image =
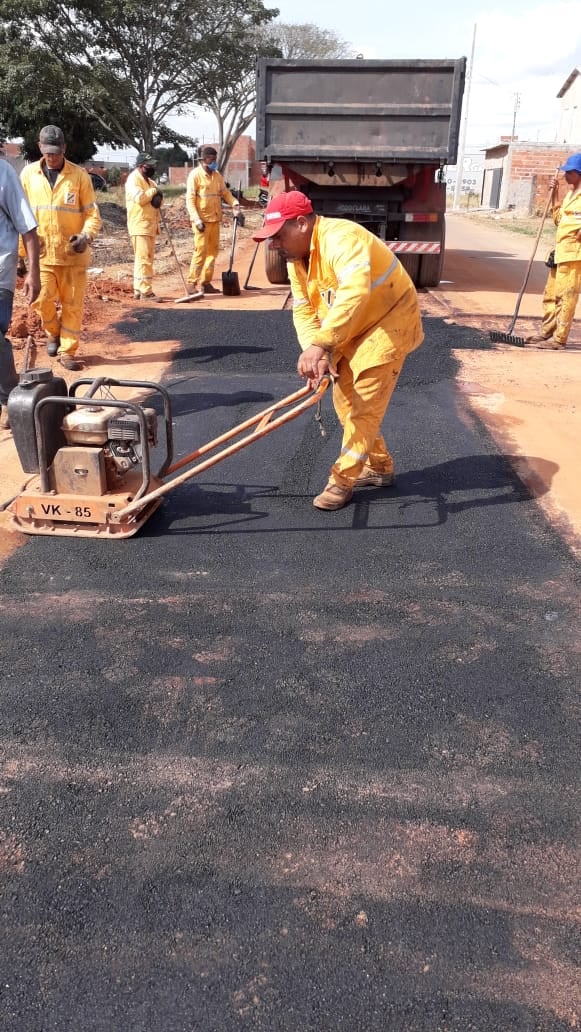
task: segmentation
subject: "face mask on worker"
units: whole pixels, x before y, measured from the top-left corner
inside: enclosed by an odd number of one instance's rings
[[[208,170],[212,172],[217,170],[218,166],[216,160],[212,160],[207,166]]]
[[[146,178],[152,178],[155,172],[155,166],[149,164],[143,165],[143,172]]]

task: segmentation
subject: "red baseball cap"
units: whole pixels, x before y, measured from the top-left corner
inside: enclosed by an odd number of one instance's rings
[[[287,220],[292,220],[301,215],[306,216],[313,213],[313,208],[310,200],[301,191],[295,190],[271,198],[265,210],[263,227],[253,236],[253,240],[261,241],[276,235]]]

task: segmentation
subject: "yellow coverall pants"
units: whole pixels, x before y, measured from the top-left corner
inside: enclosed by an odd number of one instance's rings
[[[153,273],[153,269],[155,246],[155,236],[150,236],[140,235],[131,237],[131,241],[135,258],[134,263],[134,274],[133,278],[134,292],[146,295],[152,294]]]
[[[350,364],[344,359],[340,360],[337,370],[338,376],[333,388],[333,403],[343,430],[342,451],[330,472],[330,481],[342,487],[351,487],[366,464],[379,473],[393,473],[394,466],[393,459],[380,432],[380,427],[406,358],[402,356],[395,356],[392,362],[364,370],[354,379]]]
[[[198,283],[201,275],[202,284],[210,283],[213,276],[215,261],[219,251],[220,227],[220,222],[206,222],[203,232],[194,227],[194,251],[188,276],[188,282],[193,285]]]
[[[80,342],[80,336],[87,279],[87,268],[77,266],[46,266],[40,265],[41,292],[32,307],[39,313],[43,327],[47,333],[60,339],[59,353],[74,356],[78,350]],[[60,304],[60,315],[58,308]]]
[[[581,261],[571,261],[559,264],[550,270],[543,297],[543,305],[542,336],[547,337],[552,335],[555,343],[565,346],[571,329],[581,288]]]

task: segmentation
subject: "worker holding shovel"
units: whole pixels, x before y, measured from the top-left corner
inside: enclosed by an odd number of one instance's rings
[[[552,195],[552,216],[557,227],[555,247],[548,261],[549,273],[543,297],[543,320],[540,334],[527,338],[527,343],[541,349],[561,350],[566,347],[581,289],[581,153],[575,153],[559,169],[565,173],[565,179],[569,189],[562,202],[558,204],[558,178],[554,179]]]
[[[221,292],[211,283],[215,262],[219,249],[220,226],[222,222],[222,200],[232,207],[232,213],[235,218],[240,215],[240,205],[227,186],[217,167],[217,150],[211,146],[203,146],[201,153],[201,162],[188,176],[186,187],[186,204],[194,235],[194,251],[188,276],[188,287],[190,294],[194,294],[199,290],[198,283],[201,277],[201,289],[204,294],[217,294]]]
[[[394,483],[394,463],[379,430],[407,354],[419,346],[424,338],[416,289],[406,271],[385,243],[363,227],[349,220],[315,216],[310,200],[297,190],[272,197],[265,210],[264,224],[253,240],[265,240],[287,260],[293,298],[293,319],[302,353],[298,362],[298,374],[316,385],[329,371],[334,378],[333,401],[343,432],[342,451],[331,469],[329,483],[312,503],[320,510],[337,510],[349,503],[356,488],[390,486]]]

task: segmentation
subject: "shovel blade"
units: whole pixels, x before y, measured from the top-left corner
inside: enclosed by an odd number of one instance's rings
[[[241,292],[238,274],[233,271],[222,273],[222,291],[225,296],[239,296]]]

